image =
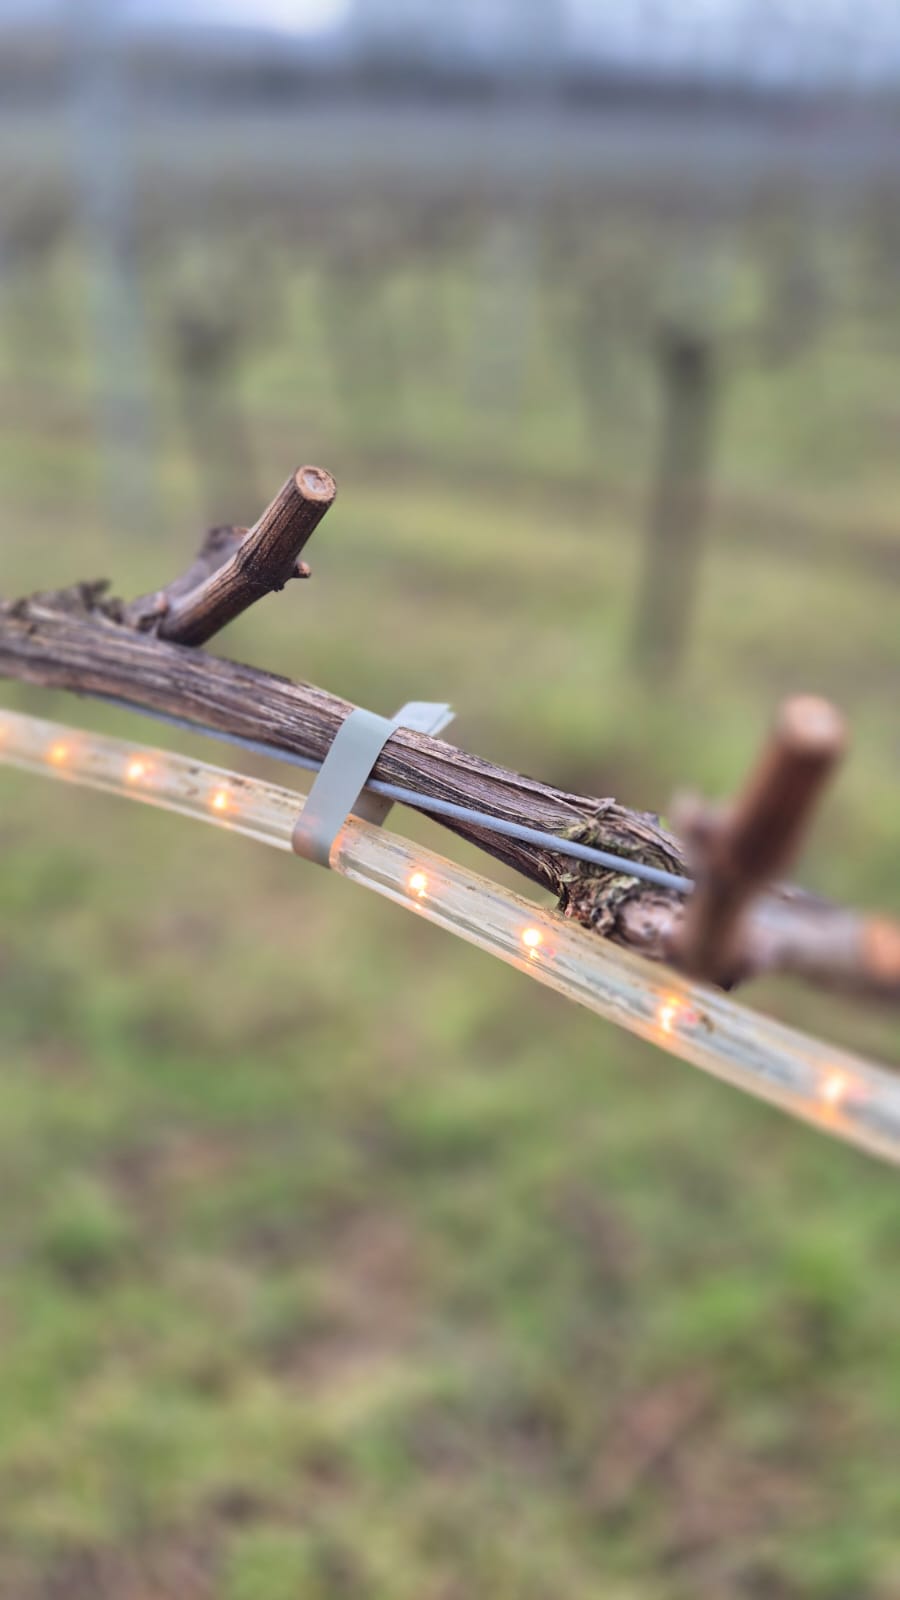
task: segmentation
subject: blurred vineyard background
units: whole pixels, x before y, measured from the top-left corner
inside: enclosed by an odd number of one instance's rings
[[[340,500],[310,552],[314,579],[236,624],[221,649],[388,713],[412,696],[453,700],[460,744],[562,786],[663,810],[679,785],[725,795],[739,781],[780,694],[806,688],[835,697],[854,727],[854,751],[802,868],[803,882],[846,900],[899,912],[900,26],[883,6],[560,6],[291,8],[225,29],[204,14],[85,0],[76,7],[0,5],[0,588],[6,596],[107,574],[124,595],[149,590],[178,570],[208,523],[252,520],[294,464],[319,460],[338,477]],[[709,1082],[327,876],[165,818],[4,773],[0,782],[0,1595],[15,1600],[340,1600],[584,1600],[893,1599],[900,1591],[896,1254],[900,1204],[891,1174]],[[900,1066],[900,1030],[886,1013],[768,984],[746,998],[806,1027]],[[224,759],[220,753],[110,711],[5,685],[4,703]]]

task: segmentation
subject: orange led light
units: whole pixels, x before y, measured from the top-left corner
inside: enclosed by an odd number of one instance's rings
[[[847,1076],[840,1072],[834,1072],[827,1077],[822,1085],[821,1094],[827,1105],[833,1108],[837,1108],[845,1098],[850,1085]]]
[[[530,959],[536,959],[540,947],[543,942],[543,933],[537,927],[528,927],[521,933],[521,940],[526,949]]]
[[[417,871],[410,875],[407,884],[408,891],[415,897],[421,899],[425,899],[428,888],[428,879],[425,873]]]
[[[675,996],[665,996],[661,1002],[657,1014],[657,1020],[660,1030],[667,1035],[672,1033],[678,1020],[682,1007],[680,1000]]]
[[[125,777],[127,782],[135,784],[139,783],[150,775],[152,768],[148,763],[140,758],[135,757],[126,766]]]
[[[65,765],[69,758],[70,754],[70,749],[68,745],[63,742],[56,742],[50,746],[47,752],[47,759],[52,765],[59,766]]]
[[[229,791],[223,787],[214,792],[210,801],[211,808],[219,813],[223,813],[231,808],[231,797]]]

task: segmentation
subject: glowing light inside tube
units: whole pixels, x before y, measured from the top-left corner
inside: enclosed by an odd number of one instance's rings
[[[209,802],[212,809],[218,813],[223,814],[230,810],[232,806],[232,799],[230,793],[227,788],[219,787],[212,795]]]
[[[423,899],[426,897],[428,889],[428,879],[426,874],[421,871],[416,871],[410,875],[407,885],[410,894],[416,898]]]
[[[51,744],[47,752],[47,759],[50,764],[59,767],[65,765],[68,761],[71,753],[70,748],[64,741],[58,741]]]
[[[845,1099],[850,1087],[850,1082],[846,1075],[840,1072],[834,1072],[827,1077],[822,1086],[822,1097],[828,1106],[834,1109],[838,1108]]]
[[[660,1029],[664,1034],[669,1035],[673,1032],[678,1019],[679,1009],[679,1001],[671,997],[666,997],[659,1007],[657,1020]]]
[[[126,781],[132,784],[138,784],[150,776],[152,769],[151,765],[145,760],[139,757],[134,757],[127,764],[125,773]]]

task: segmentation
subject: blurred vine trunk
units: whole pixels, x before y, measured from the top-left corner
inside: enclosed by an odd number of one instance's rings
[[[249,427],[236,391],[239,330],[218,314],[195,305],[178,307],[171,324],[174,361],[182,421],[200,482],[207,525],[252,522],[261,499]]]
[[[657,462],[648,523],[633,640],[633,662],[641,675],[657,682],[680,670],[687,645],[699,580],[708,497],[717,384],[715,342],[710,332],[685,323],[665,322],[660,326],[655,343],[661,417]]]

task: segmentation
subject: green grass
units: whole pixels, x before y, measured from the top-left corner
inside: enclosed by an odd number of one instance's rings
[[[240,840],[17,774],[0,773],[0,1596],[11,1599],[352,1600],[720,1600],[720,1596],[887,1600],[898,1591],[898,1306],[894,1280],[900,1201],[891,1173],[670,1060],[348,885]],[[262,469],[274,488],[294,459],[322,456],[341,479],[341,498],[312,553],[316,576],[235,626],[222,648],[387,711],[411,696],[452,698],[461,744],[552,780],[662,809],[680,782],[726,794],[747,766],[778,694],[797,686],[835,693],[855,724],[855,750],[814,837],[801,876],[820,890],[895,910],[900,840],[895,712],[900,658],[893,593],[852,569],[713,541],[684,680],[656,698],[637,688],[624,665],[638,548],[627,508],[548,509],[549,498],[472,494],[464,477],[367,482],[358,445],[334,424],[276,439],[258,424]],[[167,459],[168,523],[157,539],[131,543],[91,515],[91,466],[77,437],[30,434],[30,454],[4,453],[4,593],[107,571],[121,592],[139,592],[177,570],[193,536],[189,472],[183,454]],[[734,391],[726,457],[728,482],[772,480],[816,502],[824,490],[783,435],[818,401],[820,356],[764,393],[761,377]],[[784,985],[747,996],[797,1023],[900,1063],[900,1031],[891,1016]],[[152,727],[57,696],[6,688],[6,702],[152,739]],[[833,474],[836,493],[890,522],[885,482],[868,456]],[[266,416],[291,399],[285,390],[248,388]],[[418,427],[443,438],[443,420],[424,408]],[[61,482],[71,496],[64,542],[58,525]],[[521,444],[517,459],[535,479],[543,464]]]

